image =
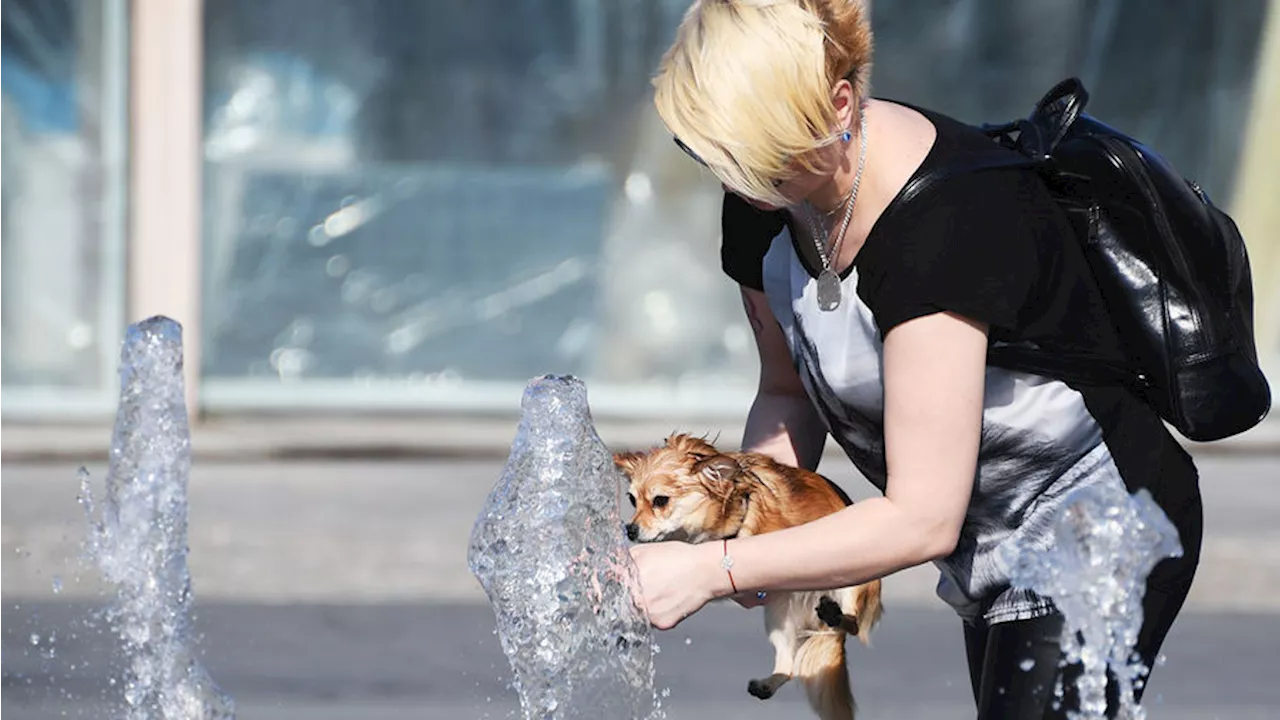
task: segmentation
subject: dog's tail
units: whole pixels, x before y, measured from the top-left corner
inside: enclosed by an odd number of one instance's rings
[[[855,709],[845,657],[843,632],[825,629],[808,636],[798,649],[793,666],[793,673],[803,685],[811,707],[821,720],[854,720]]]

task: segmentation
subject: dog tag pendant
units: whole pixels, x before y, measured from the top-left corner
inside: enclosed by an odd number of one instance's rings
[[[828,268],[823,270],[817,278],[817,302],[820,310],[828,312],[833,311],[839,307],[841,300],[841,281],[835,272]]]

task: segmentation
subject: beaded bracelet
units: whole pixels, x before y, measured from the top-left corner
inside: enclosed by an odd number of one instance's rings
[[[731,570],[735,560],[728,554],[727,547],[728,538],[723,540],[723,551],[724,555],[721,561],[721,567],[725,570],[728,575],[733,593],[737,595],[738,591]]]

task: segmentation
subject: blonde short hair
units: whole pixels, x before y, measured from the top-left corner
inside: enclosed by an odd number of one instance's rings
[[[656,110],[670,131],[730,188],[745,196],[780,206],[785,202],[772,183],[784,177],[792,159],[812,171],[811,152],[839,138],[831,92],[836,82],[847,77],[853,85],[856,102],[862,102],[868,91],[872,51],[872,36],[865,0],[696,0],[685,15],[653,81]]]

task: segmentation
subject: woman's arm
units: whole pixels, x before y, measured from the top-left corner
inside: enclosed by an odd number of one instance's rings
[[[745,424],[742,446],[743,450],[765,454],[784,464],[816,470],[826,436],[826,432],[797,374],[783,333],[770,309],[765,293],[744,286],[741,291],[745,310],[755,338],[760,360],[760,373],[758,389]]]
[[[857,584],[950,554],[958,538],[974,481],[981,426],[987,341],[985,328],[953,315],[940,313],[911,320],[892,330],[885,340],[885,447],[888,475],[885,497],[864,500],[840,512],[793,529],[730,542],[729,549],[735,559],[734,577],[740,589],[822,589]],[[723,549],[714,547],[706,550],[717,568]]]
[[[819,590],[858,584],[947,555],[954,549],[966,512],[975,475],[981,427],[985,375],[986,327],[948,313],[939,313],[910,320],[890,331],[885,342],[885,434],[888,483],[885,496],[862,501],[837,513],[788,530],[729,541],[728,550],[734,559],[733,574],[738,590]],[[732,594],[727,573],[721,568],[722,544],[685,545],[666,543],[634,548],[633,553],[642,572],[644,594],[651,621],[661,629],[669,628],[710,599]]]

